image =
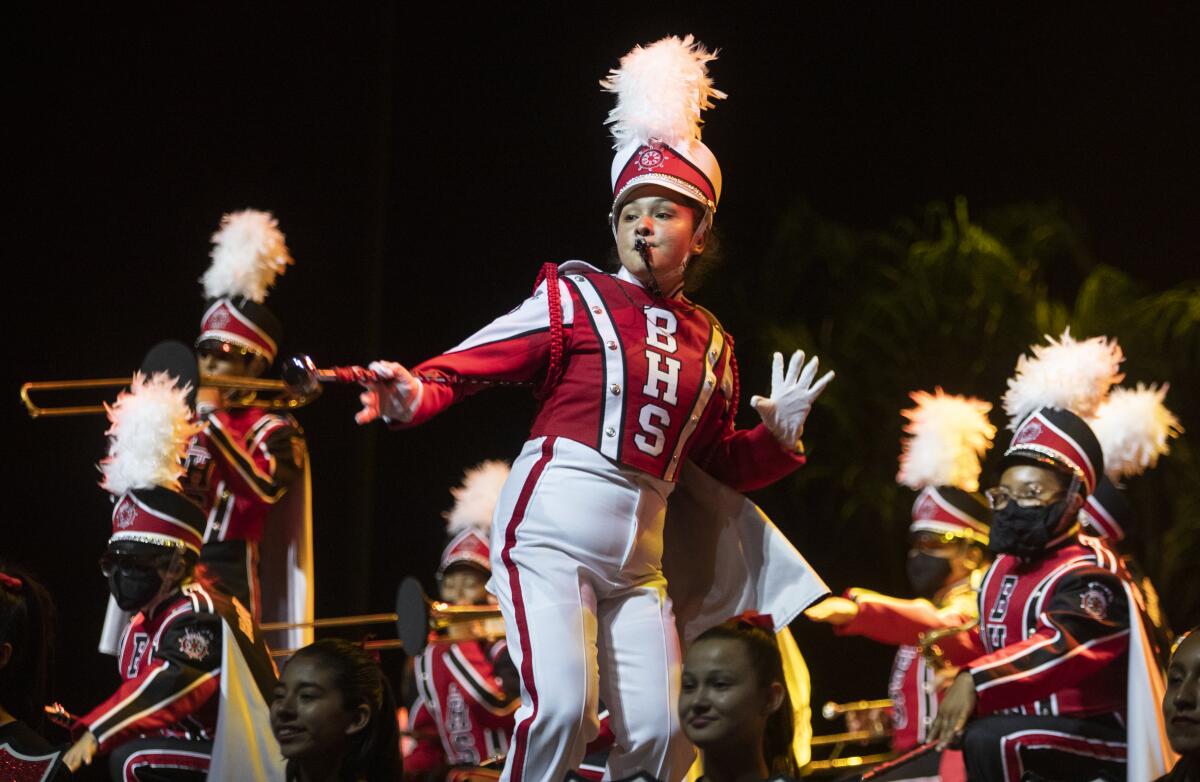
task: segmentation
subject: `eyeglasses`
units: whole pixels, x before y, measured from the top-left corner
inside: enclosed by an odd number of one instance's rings
[[[169,564],[169,558],[160,555],[146,556],[137,556],[126,554],[116,554],[107,552],[99,558],[99,564],[102,574],[107,578],[112,576],[118,569],[131,570],[155,571]]]
[[[244,347],[213,340],[215,341],[206,341],[197,348],[197,355],[202,359],[211,357],[219,359],[228,359],[235,356],[240,357],[244,357],[251,354],[251,351]]]
[[[910,549],[926,552],[940,551],[952,546],[957,546],[964,542],[963,536],[950,532],[940,533],[928,531],[922,531],[910,536]]]
[[[1016,494],[1003,487],[995,487],[987,489],[984,493],[989,505],[992,510],[998,510],[1004,507],[1010,502],[1016,502],[1017,506],[1028,507],[1050,504],[1058,499],[1062,492],[1054,492],[1049,496],[1043,496],[1048,490],[1039,484],[1032,483],[1024,485]]]

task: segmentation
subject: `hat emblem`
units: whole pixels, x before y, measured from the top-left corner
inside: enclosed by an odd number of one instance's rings
[[[929,496],[924,496],[918,504],[915,515],[922,519],[926,519],[931,518],[936,515],[937,509],[936,505]]]
[[[120,529],[127,529],[133,525],[136,519],[137,513],[136,509],[132,504],[127,501],[123,501],[117,510],[116,517],[116,526]]]
[[[209,326],[213,328],[222,328],[227,325],[230,319],[230,315],[223,305],[213,313],[209,320]]]
[[[664,154],[660,149],[654,148],[645,148],[638,155],[635,162],[639,171],[651,171],[662,166],[666,159]]]
[[[1032,421],[1019,432],[1013,442],[1014,445],[1027,443],[1036,440],[1043,432],[1043,427],[1038,421]]]

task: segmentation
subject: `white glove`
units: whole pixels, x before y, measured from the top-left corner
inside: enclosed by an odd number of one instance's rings
[[[359,395],[364,408],[356,414],[355,419],[360,425],[368,423],[382,417],[386,421],[405,423],[411,421],[420,404],[423,388],[422,383],[399,363],[382,361],[371,362],[368,368],[374,372],[383,382],[363,383],[366,390]]]
[[[803,432],[804,424],[814,402],[835,375],[831,370],[814,383],[818,367],[818,360],[815,356],[805,365],[805,354],[798,350],[792,355],[785,375],[783,368],[783,355],[776,351],[773,358],[771,390],[770,397],[753,396],[750,401],[751,406],[758,412],[765,426],[786,449],[795,450]]]

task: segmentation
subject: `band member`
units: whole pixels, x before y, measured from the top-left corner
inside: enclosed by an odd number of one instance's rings
[[[261,621],[305,622],[312,619],[311,514],[309,504],[308,453],[302,430],[293,417],[252,406],[247,392],[201,387],[196,405],[204,427],[188,450],[188,474],[183,488],[208,513],[199,568],[204,578],[226,594],[237,597]],[[279,321],[263,302],[271,286],[293,261],[271,213],[247,210],[224,215],[219,229],[213,236],[212,264],[201,279],[208,302],[195,345],[202,372],[214,376],[259,377],[274,361],[283,332]],[[293,649],[311,640],[311,630],[295,630],[282,642]]]
[[[1026,773],[1057,780],[1125,779],[1128,756],[1130,779],[1151,778],[1164,768],[1161,747],[1148,746],[1140,732],[1161,717],[1143,702],[1156,690],[1157,667],[1147,659],[1149,647],[1128,587],[1107,548],[1079,536],[1078,512],[1104,470],[1101,446],[1081,415],[1090,415],[1119,378],[1120,348],[1102,337],[1078,343],[1065,333],[1059,341],[1034,348],[1034,359],[1022,358],[1004,401],[1014,435],[1002,461],[999,485],[987,492],[993,511],[989,545],[998,556],[985,576],[980,593],[978,639],[982,655],[967,663],[947,692],[928,738],[944,745],[965,727],[962,747],[970,780],[1016,780]]]
[[[111,593],[122,610],[136,612],[120,643],[117,668],[123,683],[114,694],[78,721],[76,732],[81,735],[63,759],[72,772],[101,754],[109,754],[110,776],[116,780],[205,779],[211,764],[215,779],[265,779],[263,769],[278,768],[278,748],[262,730],[266,728],[266,695],[275,684],[275,672],[264,642],[248,610],[236,598],[228,599],[193,580],[205,523],[204,513],[179,492],[187,443],[197,431],[185,394],[166,373],[147,379],[138,373],[129,392],[122,393],[108,414],[111,422],[109,455],[102,463],[103,487],[113,494],[112,535],[100,564]]]
[[[46,590],[26,573],[9,564],[0,564],[0,772],[5,780],[12,779],[18,782],[42,782],[67,778],[61,763],[62,750],[51,745],[38,733],[44,721],[43,708],[47,702],[48,680],[52,666],[54,607]]]
[[[936,687],[938,670],[925,659],[918,645],[921,634],[933,630],[959,628],[967,632],[977,619],[977,589],[988,560],[986,549],[991,512],[984,498],[977,493],[981,458],[991,446],[995,430],[986,417],[991,405],[978,399],[947,395],[939,387],[934,394],[915,392],[911,395],[917,406],[902,413],[909,421],[897,480],[920,492],[913,505],[906,573],[917,599],[904,600],[857,588],[848,590],[844,598],[830,598],[805,612],[810,619],[831,623],[838,635],[860,635],[898,647],[889,682],[893,751],[904,752],[922,743],[936,714],[940,693]]]
[[[359,423],[382,417],[399,426],[416,426],[492,381],[537,381],[540,406],[529,439],[515,461],[498,503],[492,539],[492,588],[502,608],[512,657],[521,675],[522,698],[502,780],[559,780],[583,758],[585,745],[596,734],[598,698],[610,707],[616,747],[608,762],[608,776],[618,778],[642,771],[664,780],[682,777],[693,756],[674,714],[681,654],[661,562],[664,509],[685,461],[690,460],[739,491],[762,487],[794,471],[805,461],[800,438],[808,412],[832,375],[817,380],[817,364],[796,353],[785,372],[782,357],[776,353],[771,396],[750,400],[764,423],[749,431],[734,430],[739,387],[731,340],[713,317],[683,295],[705,245],[719,196],[721,174],[713,155],[700,141],[699,112],[719,96],[706,73],[712,55],[688,38],[668,38],[628,54],[603,85],[619,96],[610,118],[618,151],[612,166],[612,229],[622,269],[613,276],[580,261],[544,268],[532,297],[450,351],[409,371],[394,362],[371,365],[385,381],[368,385]]]
[[[1089,423],[1102,447],[1105,461],[1105,476],[1101,477],[1081,510],[1080,517],[1085,533],[1104,539],[1117,554],[1135,587],[1140,606],[1153,625],[1156,654],[1164,666],[1173,635],[1162,609],[1157,591],[1141,566],[1126,549],[1124,543],[1128,534],[1136,530],[1137,514],[1122,489],[1123,482],[1156,466],[1159,457],[1169,453],[1169,440],[1182,432],[1178,420],[1164,404],[1167,386],[1149,386],[1139,383],[1136,388],[1115,388]]]
[[[447,768],[454,766],[475,766],[506,753],[519,700],[519,679],[508,653],[506,641],[502,638],[479,638],[430,643],[415,661],[418,698],[412,710],[412,730],[417,736],[416,745],[406,759],[405,774],[414,779],[442,779]],[[460,486],[453,489],[454,507],[445,514],[450,540],[443,552],[437,573],[441,601],[454,605],[485,605],[492,602],[485,585],[491,574],[489,540],[492,516],[502,485],[510,473],[507,463],[489,460],[467,471]]]

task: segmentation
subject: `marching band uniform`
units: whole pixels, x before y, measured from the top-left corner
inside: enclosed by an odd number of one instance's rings
[[[491,542],[493,574],[488,588],[499,598],[514,662],[521,674],[522,698],[502,780],[559,780],[583,758],[585,746],[598,732],[597,700],[609,705],[615,742],[607,772],[613,779],[643,771],[658,778],[679,778],[693,757],[671,706],[678,695],[679,643],[662,568],[663,514],[682,465],[689,458],[730,486],[745,490],[764,486],[800,467],[804,455],[787,450],[764,425],[746,432],[734,429],[738,387],[731,340],[712,316],[685,298],[657,296],[626,270],[611,276],[579,261],[544,268],[531,298],[448,352],[415,367],[416,380],[375,392],[403,396],[413,403],[402,425],[420,424],[490,381],[539,381],[541,402],[532,429],[499,498]],[[621,147],[613,166],[614,217],[637,185],[653,183],[680,192],[706,210],[700,230],[706,230],[719,194],[720,173],[712,154],[698,141],[698,107],[715,95],[703,66],[712,57],[688,40],[668,39],[626,57],[622,69],[640,52],[678,50],[696,75],[679,96],[695,113],[683,134],[636,139]]]
[[[259,621],[304,622],[312,619],[311,519],[307,448],[302,429],[292,416],[254,407],[207,409],[200,409],[204,429],[189,446],[184,491],[208,513],[200,566],[201,576],[227,594],[237,597]],[[268,213],[247,210],[224,216],[220,230],[214,235],[213,264],[202,279],[209,300],[195,346],[202,352],[231,352],[260,357],[268,366],[275,360],[283,328],[273,313],[261,303],[271,285],[292,261],[274,218]],[[282,643],[294,649],[311,641],[311,629],[290,630]]]
[[[95,738],[94,751],[109,755],[111,777],[119,780],[206,779],[211,766],[216,778],[277,779],[283,776],[276,743],[266,731],[266,700],[277,679],[265,642],[248,610],[235,598],[228,598],[191,579],[191,563],[199,557],[206,518],[201,509],[178,492],[187,441],[197,432],[183,393],[165,373],[147,382],[138,374],[131,392],[122,394],[110,412],[112,442],[109,456],[102,464],[106,487],[115,497],[106,569],[116,601],[127,610],[138,610],[122,635],[117,661],[121,684],[114,694],[78,720],[75,730]],[[168,576],[153,576],[153,561],[169,558]],[[177,563],[182,563],[182,581],[166,582]]]
[[[947,395],[940,388],[933,394],[915,392],[911,395],[917,406],[902,413],[909,421],[897,480],[920,491],[913,506],[909,534],[932,533],[965,544],[986,546],[990,508],[977,492],[981,456],[990,448],[996,429],[986,420],[990,405],[979,400]],[[977,592],[981,571],[972,570],[966,579],[953,584],[937,583],[915,589],[933,591],[931,598],[904,600],[857,588],[846,591],[846,597],[857,603],[857,611],[848,623],[833,626],[837,635],[859,635],[898,647],[889,681],[893,751],[904,752],[925,742],[925,735],[935,716],[941,695],[936,686],[938,673],[922,655],[918,642],[922,634],[933,630],[955,628],[967,630],[977,620]],[[909,554],[910,563],[932,556],[915,550]],[[939,645],[950,651],[958,646],[952,641]]]
[[[1150,657],[1150,646],[1128,582],[1121,577],[1115,558],[1107,548],[1079,535],[1079,521],[1061,522],[1030,538],[1021,526],[996,512],[990,538],[997,555],[980,589],[978,640],[982,654],[963,668],[974,684],[976,718],[968,723],[962,749],[971,780],[1018,780],[1028,770],[1047,778],[1091,780],[1103,774],[1111,778],[1148,779],[1159,774],[1145,769],[1162,768],[1165,740],[1155,747],[1143,731],[1162,720],[1152,692],[1161,693],[1161,671]],[[1025,462],[1051,466],[1072,476],[1065,498],[1054,505],[1037,506],[1050,522],[1055,509],[1070,502],[1077,490],[1085,498],[1094,491],[1104,468],[1104,453],[1085,419],[1121,377],[1117,370],[1123,357],[1118,346],[1100,337],[1076,343],[1067,332],[1059,342],[1035,348],[1033,360],[1022,357],[1005,399],[1014,434],[1001,467]],[[1055,379],[1060,357],[1069,374],[1067,380]],[[1090,350],[1097,355],[1091,366],[1079,358]],[[1012,499],[1003,510],[1021,511]]]

